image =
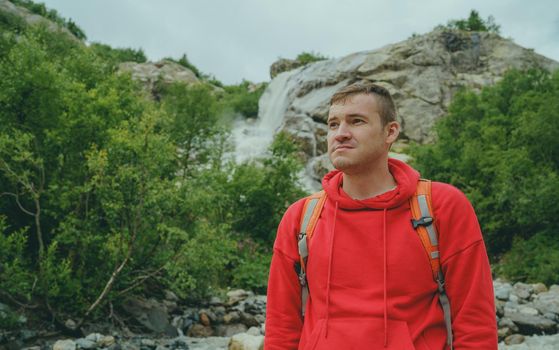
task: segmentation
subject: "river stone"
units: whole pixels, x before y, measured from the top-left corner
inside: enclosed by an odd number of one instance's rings
[[[76,344],[73,340],[69,339],[65,339],[67,340],[57,340],[53,346],[53,350],[75,350],[76,348]]]
[[[241,289],[237,289],[239,290],[233,290],[228,292],[227,294],[228,300],[227,304],[229,305],[233,305],[238,303],[239,302],[244,300],[250,296],[254,295],[253,294],[252,292],[243,290]]]
[[[498,326],[501,327],[505,327],[511,329],[511,331],[516,333],[517,332],[519,331],[518,327],[511,319],[507,317],[502,317],[498,322]]]
[[[187,338],[188,344],[188,350],[228,350],[228,344],[231,338],[225,337],[208,337],[206,338]]]
[[[151,331],[159,333],[165,333],[171,336],[178,336],[176,329],[169,324],[169,316],[165,305],[153,299],[146,299],[139,297],[132,297],[123,302],[122,306],[125,311],[133,316],[138,322]]]
[[[212,328],[208,326],[205,326],[201,324],[194,324],[188,331],[188,336],[195,337],[207,337],[212,336],[214,332]]]
[[[244,333],[233,335],[229,344],[229,350],[263,350],[264,342],[264,336],[255,336]]]
[[[523,314],[518,312],[513,312],[505,315],[510,318],[518,327],[521,333],[526,335],[541,334],[543,333],[548,334],[553,334],[557,332],[557,327],[556,323],[544,317],[540,316],[536,316]]]
[[[500,299],[498,300],[508,301],[509,299],[510,293],[512,292],[513,288],[509,283],[502,283],[498,281],[494,281],[494,290],[495,298]]]
[[[520,282],[516,282],[513,287],[513,291],[519,298],[524,299],[529,299],[534,290],[532,285]]]
[[[523,305],[519,307],[519,312],[526,315],[530,315],[535,316],[539,314],[538,310],[532,307],[531,307]]]
[[[97,343],[94,341],[89,340],[84,338],[80,338],[75,341],[78,348],[85,349],[93,349],[97,348]]]
[[[206,312],[201,312],[200,315],[200,323],[205,326],[210,326],[211,322],[210,323],[210,319]]]
[[[559,291],[551,290],[547,292],[540,293],[534,301],[535,308],[536,308],[542,313],[551,312],[559,315]]]
[[[216,329],[216,333],[219,337],[220,336],[230,337],[236,334],[243,333],[247,331],[247,326],[241,323],[235,323],[237,324],[221,325],[217,326]]]
[[[99,333],[91,333],[85,337],[86,340],[90,340],[91,341],[96,342],[103,338],[103,335]]]
[[[524,342],[524,336],[519,334],[513,334],[505,338],[505,344],[509,345],[518,344]]]
[[[250,335],[257,336],[262,335],[261,332],[260,328],[256,327],[250,327],[247,331],[246,333]]]
[[[555,350],[559,349],[559,333],[551,336],[527,336],[522,344],[506,345],[503,341],[499,345],[499,350]]]
[[[499,328],[498,331],[498,339],[501,340],[511,335],[512,334],[512,330],[508,327],[503,327],[505,328]]]
[[[103,336],[98,342],[99,346],[102,347],[108,347],[114,344],[115,344],[115,338],[112,336]]]
[[[223,322],[226,324],[232,323],[236,322],[240,320],[240,315],[238,311],[234,311],[227,313],[223,318]]]

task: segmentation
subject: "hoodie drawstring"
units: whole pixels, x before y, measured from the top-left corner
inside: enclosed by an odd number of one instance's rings
[[[332,266],[332,260],[334,240],[336,221],[338,209],[338,201],[336,201],[335,204],[334,219],[332,227],[331,242],[330,241],[329,253],[328,274],[327,279],[326,302],[326,313],[325,328],[326,326],[325,333],[325,338],[327,338],[328,334],[329,309],[330,295],[331,270]]]
[[[386,207],[383,211],[383,285],[384,317],[384,346],[386,349],[388,341],[387,318],[387,254],[386,225],[386,221],[387,211]]]

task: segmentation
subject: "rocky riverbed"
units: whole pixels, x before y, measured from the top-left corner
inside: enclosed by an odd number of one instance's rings
[[[39,339],[36,331],[25,329],[17,331],[0,331],[0,350],[9,349],[41,350],[45,349],[64,350],[90,349],[127,350],[167,350],[179,349],[202,350],[218,349],[237,350],[262,350],[265,331],[265,319],[266,297],[241,290],[229,291],[225,298],[214,297],[201,308],[181,307],[178,298],[171,292],[166,293],[164,300],[146,299],[136,299],[128,301],[124,308],[134,321],[144,332],[140,335],[127,329],[123,331],[93,332],[82,338],[63,338]],[[542,284],[509,283],[497,279],[494,283],[497,310],[496,315],[499,328],[499,349],[524,350],[533,350],[559,349],[559,285],[546,286]],[[0,313],[8,306],[0,304]]]

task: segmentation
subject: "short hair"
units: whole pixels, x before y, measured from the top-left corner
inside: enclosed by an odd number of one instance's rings
[[[331,97],[330,106],[339,103],[343,103],[353,96],[361,94],[369,94],[374,95],[379,106],[379,112],[382,126],[384,126],[391,122],[396,121],[396,109],[392,97],[387,89],[379,85],[369,82],[364,82],[366,83],[359,82],[344,87],[340,89]]]

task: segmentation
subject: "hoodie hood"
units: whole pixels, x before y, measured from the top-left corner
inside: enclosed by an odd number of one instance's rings
[[[357,200],[350,197],[342,190],[343,174],[341,171],[337,170],[332,171],[325,175],[322,182],[323,187],[330,199],[338,203],[340,209],[348,209],[352,210],[365,209],[390,209],[399,206],[405,202],[415,193],[419,179],[419,173],[414,169],[405,163],[389,157],[388,162],[389,170],[397,184],[396,188],[375,197],[362,200]]]

